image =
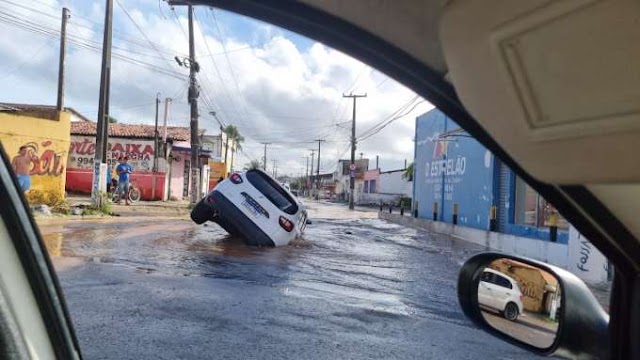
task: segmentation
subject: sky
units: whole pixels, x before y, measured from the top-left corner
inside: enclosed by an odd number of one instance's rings
[[[199,6],[195,8],[194,32],[197,62],[200,66],[199,126],[212,135],[219,134],[219,124],[210,113],[214,112],[223,125],[236,125],[246,140],[235,162],[236,170],[253,159],[262,160],[264,142],[268,142],[267,169],[271,173],[275,161],[279,173],[297,176],[305,172],[307,158],[318,146],[317,139],[325,140],[321,146],[321,173],[336,171],[337,159],[349,159],[353,99],[344,98],[343,94],[368,94],[357,100],[356,135],[358,141],[356,157],[370,158],[371,168],[379,155],[381,171],[400,169],[413,158],[415,118],[434,107],[410,90],[380,72],[341,52],[310,39],[269,24],[218,9]],[[65,106],[73,108],[92,120],[97,117],[105,1],[71,0],[0,0],[0,102],[39,104],[56,104],[61,13],[63,6],[70,9],[66,66]],[[188,24],[186,7],[172,7],[162,0],[114,0],[110,114],[122,123],[154,124],[156,96],[172,99],[167,123],[176,126],[189,126],[189,106],[187,101],[188,71],[174,60],[188,58]],[[159,116],[162,122],[165,107],[162,103]]]

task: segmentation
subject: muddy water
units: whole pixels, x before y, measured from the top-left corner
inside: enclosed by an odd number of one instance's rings
[[[466,243],[423,233],[379,220],[374,210],[349,211],[340,205],[309,203],[311,223],[303,239],[289,246],[270,249],[246,247],[240,239],[231,238],[216,225],[197,226],[184,219],[132,218],[92,222],[73,222],[42,227],[42,232],[59,274],[87,358],[149,358],[194,358],[211,357],[212,351],[221,358],[277,358],[288,359],[311,358],[523,358],[527,355],[473,328],[458,309],[455,291],[457,272],[464,259],[480,249]],[[178,331],[184,336],[169,335],[168,329]]]

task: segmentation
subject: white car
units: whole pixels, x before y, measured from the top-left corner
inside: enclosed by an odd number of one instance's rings
[[[195,206],[191,213],[191,219],[199,225],[207,221],[215,222],[231,234],[244,238],[247,244],[257,246],[277,246],[286,245],[303,233],[307,223],[307,213],[302,203],[276,180],[260,169],[254,169],[243,172],[233,173],[229,178],[222,181],[203,199]]]
[[[500,272],[487,268],[483,273],[478,288],[478,302],[483,306],[498,311],[507,319],[513,321],[517,319],[518,315],[522,313],[523,309],[523,305],[522,301],[523,297],[522,293],[516,281],[510,277]]]

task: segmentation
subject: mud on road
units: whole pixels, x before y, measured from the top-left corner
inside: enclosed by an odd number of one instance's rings
[[[110,220],[69,222],[43,226],[41,230],[54,260],[85,357],[91,359],[149,358],[157,359],[196,358],[248,359],[252,358],[295,359],[525,359],[533,356],[477,330],[463,315],[457,303],[455,287],[458,269],[465,259],[481,249],[465,242],[428,234],[378,220],[375,211],[348,211],[342,205],[310,203],[312,223],[302,239],[289,246],[271,249],[246,247],[239,239],[230,238],[218,225],[198,226],[183,218],[119,218]]]

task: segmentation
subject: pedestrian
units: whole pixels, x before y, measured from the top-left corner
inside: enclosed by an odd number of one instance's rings
[[[12,166],[17,177],[20,187],[23,192],[27,192],[30,188],[30,179],[31,163],[39,160],[34,154],[30,154],[27,146],[21,146],[19,149],[19,154],[12,159]]]
[[[128,157],[126,156],[121,159],[121,163],[117,166],[116,171],[118,175],[118,186],[117,190],[119,195],[117,203],[120,204],[123,196],[124,196],[126,206],[130,205],[129,202],[129,192],[130,182],[129,177],[133,170],[130,164],[128,164]]]

